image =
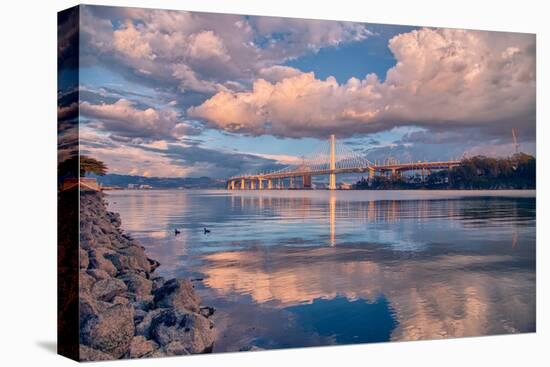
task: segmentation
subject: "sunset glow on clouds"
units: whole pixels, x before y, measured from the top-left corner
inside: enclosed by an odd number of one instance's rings
[[[445,159],[467,152],[509,154],[511,127],[518,129],[523,150],[534,154],[535,128],[535,35],[450,29],[423,28],[328,21],[213,14],[144,9],[83,6],[81,13],[81,94],[80,115],[85,131],[95,131],[102,142],[85,139],[84,146],[120,173],[177,176],[209,175],[222,178],[242,171],[263,170],[298,160],[332,133],[359,152],[368,152],[371,159],[392,155],[402,159]]]
[[[249,92],[219,92],[199,106],[189,108],[188,112],[191,117],[204,118],[215,126],[229,131],[249,133],[253,135],[270,134],[295,137],[310,136],[326,137],[332,132],[341,136],[380,131],[396,126],[412,124],[423,127],[443,127],[447,124],[494,124],[499,121],[528,118],[534,112],[535,90],[535,59],[533,38],[529,36],[505,36],[494,33],[444,29],[440,30],[423,29],[396,36],[390,40],[389,46],[397,60],[397,65],[389,70],[385,81],[381,82],[374,73],[362,79],[352,78],[340,85],[333,76],[321,81],[312,73],[303,73],[273,82],[257,79]]]

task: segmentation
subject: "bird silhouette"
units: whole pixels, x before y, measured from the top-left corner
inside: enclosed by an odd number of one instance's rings
[[[180,232],[177,228],[176,230],[175,228],[174,233],[177,237],[178,234],[180,234]]]
[[[204,228],[204,234],[210,233],[211,231],[206,228]]]

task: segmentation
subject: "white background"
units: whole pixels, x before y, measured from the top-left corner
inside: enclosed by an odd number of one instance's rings
[[[68,365],[74,362],[54,354],[56,335],[56,12],[77,3],[73,1],[3,1],[0,16],[0,96],[0,198],[0,285],[0,362],[3,366],[20,365]],[[173,366],[182,364],[200,366],[315,365],[325,366],[350,365],[385,365],[460,366],[466,365],[517,366],[550,365],[548,281],[550,262],[548,254],[549,224],[548,173],[543,171],[543,165],[548,166],[549,135],[548,121],[549,52],[550,11],[545,6],[546,1],[418,0],[352,1],[246,0],[112,1],[90,2],[95,4],[151,7],[249,14],[299,17],[432,26],[440,26],[537,33],[537,158],[538,164],[537,217],[537,334],[459,339],[443,341],[402,342],[340,347],[328,347],[265,352],[229,354],[104,363],[113,366],[142,365]]]

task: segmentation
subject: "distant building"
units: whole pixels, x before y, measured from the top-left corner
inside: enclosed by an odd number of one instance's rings
[[[145,184],[141,184],[140,186],[139,184],[139,189],[143,190],[146,189],[150,189],[154,188],[150,185]]]
[[[138,185],[134,184],[131,183],[127,185],[128,189],[135,189],[138,187],[136,186]]]
[[[349,190],[353,188],[352,184],[347,183],[343,182],[339,184],[339,189],[342,190]]]

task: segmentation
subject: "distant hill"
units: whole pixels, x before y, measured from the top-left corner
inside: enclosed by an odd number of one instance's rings
[[[155,188],[163,189],[180,188],[224,188],[225,181],[217,179],[213,179],[208,177],[196,177],[174,178],[154,177],[134,176],[130,175],[108,174],[104,176],[95,176],[97,179],[103,186],[120,187],[127,188],[128,184],[145,185],[149,185]]]

